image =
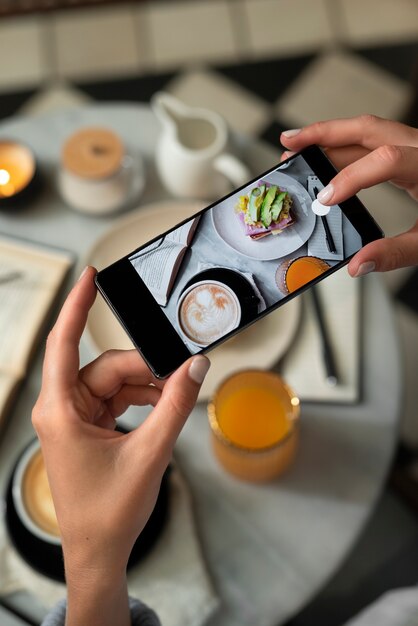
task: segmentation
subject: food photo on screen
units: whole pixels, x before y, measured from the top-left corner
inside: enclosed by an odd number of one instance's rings
[[[253,321],[264,311],[359,250],[361,246],[360,236],[338,206],[332,206],[327,216],[317,216],[310,207],[322,185],[302,156],[298,156],[195,217],[129,256],[129,260],[192,354],[215,342],[234,330]]]

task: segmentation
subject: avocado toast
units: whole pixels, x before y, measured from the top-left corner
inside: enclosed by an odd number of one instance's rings
[[[274,235],[280,234],[284,229],[290,226],[295,222],[294,217],[291,212],[293,201],[289,193],[276,185],[260,181],[256,187],[252,188],[248,194],[240,197],[236,206],[236,212],[243,226],[246,235],[255,240],[262,238],[271,234]]]

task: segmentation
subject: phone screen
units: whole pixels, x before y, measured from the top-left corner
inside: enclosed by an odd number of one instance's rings
[[[177,361],[173,356],[170,365],[163,363],[162,346],[172,345],[165,352],[182,352],[180,361],[197,352],[208,349],[238,329],[246,326],[309,284],[334,271],[369,241],[381,237],[382,233],[358,199],[354,198],[338,206],[332,206],[325,217],[316,215],[311,208],[316,195],[335,174],[333,167],[317,147],[310,147],[209,207],[190,219],[125,257],[123,271],[129,278],[130,292],[134,281],[146,287],[140,298],[153,313],[148,315],[148,324],[164,326],[167,339],[157,348],[149,339],[144,355],[151,366],[159,359],[159,366],[153,370],[166,376]],[[147,328],[141,328],[130,310],[133,305],[123,293],[128,290],[119,286],[118,296],[109,296],[111,289],[104,287],[102,291],[139,348],[146,340]],[[123,270],[119,270],[107,281],[114,286]],[[118,306],[117,299],[124,299],[124,304]]]

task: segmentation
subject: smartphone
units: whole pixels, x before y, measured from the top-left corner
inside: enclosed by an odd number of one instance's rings
[[[343,266],[363,246],[385,235],[358,198],[354,197],[331,208],[325,217],[314,213],[312,206],[317,194],[336,174],[336,170],[318,146],[310,146],[281,163],[97,273],[96,286],[157,378],[165,378],[193,354],[207,352]]]

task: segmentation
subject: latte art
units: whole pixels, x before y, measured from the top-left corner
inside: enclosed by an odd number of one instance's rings
[[[216,282],[208,282],[195,285],[185,296],[180,306],[179,319],[182,330],[189,339],[202,346],[206,346],[220,338],[235,328],[239,323],[241,314],[239,304],[235,295],[228,287]]]

